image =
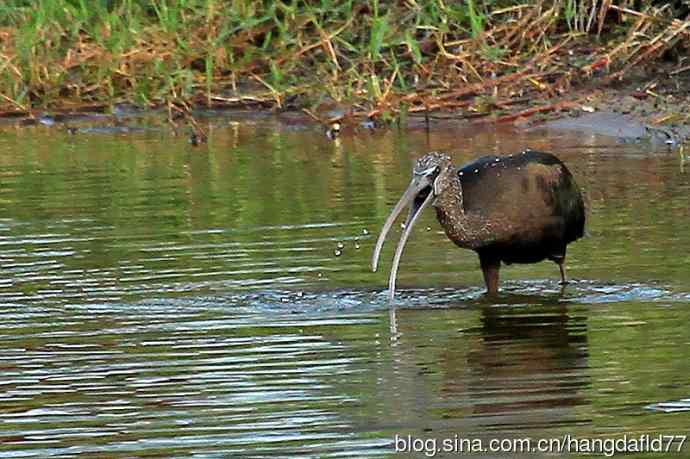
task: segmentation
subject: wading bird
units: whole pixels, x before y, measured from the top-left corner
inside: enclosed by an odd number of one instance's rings
[[[462,248],[474,250],[478,254],[488,294],[495,295],[498,289],[500,263],[535,263],[547,259],[559,264],[562,285],[567,283],[565,267],[566,246],[584,235],[585,213],[582,195],[571,173],[563,163],[552,154],[528,150],[524,152],[504,157],[484,156],[458,169],[452,165],[450,157],[440,152],[428,153],[416,162],[411,183],[387,219],[378,238],[372,257],[372,270],[376,271],[381,248],[392,225],[405,206],[409,205],[409,212],[394,257],[389,280],[390,300],[394,297],[397,272],[402,252],[412,228],[423,209],[430,204],[434,206],[439,221],[449,239]]]

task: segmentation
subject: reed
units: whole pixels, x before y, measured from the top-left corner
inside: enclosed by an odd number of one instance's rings
[[[689,9],[682,3],[599,0],[468,0],[463,2],[431,1],[328,0],[4,0],[0,5],[0,110],[15,111],[125,102],[147,106],[258,105],[281,108],[297,105],[320,117],[318,108],[325,100],[345,104],[361,115],[392,116],[434,109],[463,109],[467,97],[480,95],[499,108],[515,97],[535,96],[550,97],[567,91],[571,85],[605,73],[607,78],[623,78],[632,66],[661,57],[668,49],[684,45],[690,37]]]

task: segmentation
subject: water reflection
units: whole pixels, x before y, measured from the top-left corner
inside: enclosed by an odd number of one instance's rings
[[[472,376],[467,383],[474,402],[474,414],[488,417],[500,415],[499,424],[502,428],[514,423],[516,427],[530,427],[579,422],[576,412],[566,409],[586,403],[582,391],[587,384],[587,335],[586,316],[571,315],[566,305],[540,306],[528,301],[523,307],[487,307],[483,309],[481,333],[481,340],[466,358]],[[511,420],[502,415],[510,414]]]
[[[440,437],[456,434],[505,438],[525,433],[544,438],[567,433],[583,436],[631,433],[680,433],[690,423],[690,413],[676,410],[690,395],[688,254],[682,249],[690,244],[690,186],[675,156],[595,137],[503,130],[373,131],[360,136],[341,136],[337,144],[309,129],[287,129],[262,122],[212,119],[208,146],[198,150],[159,129],[132,130],[126,135],[86,129],[72,136],[50,127],[0,131],[0,457],[137,457],[141,456],[254,457],[368,457],[391,454],[395,434]],[[526,147],[555,151],[567,162],[588,194],[591,236],[571,246],[569,261],[574,282],[561,293],[556,269],[549,263],[505,269],[504,294],[496,301],[486,301],[476,256],[449,243],[430,213],[423,216],[402,260],[393,334],[385,286],[392,248],[385,248],[379,273],[368,271],[372,239],[408,180],[413,160],[424,150],[449,150],[458,164],[482,154],[516,151]]]
[[[490,305],[443,310],[397,309],[398,334],[393,344],[393,355],[397,356],[393,382],[387,390],[400,391],[394,395],[403,399],[401,403],[408,411],[411,405],[417,408],[413,412],[399,415],[414,425],[422,424],[427,435],[437,435],[439,439],[458,431],[481,436],[491,432],[536,430],[587,423],[589,419],[574,408],[588,403],[584,392],[589,387],[587,330],[586,317],[565,304],[547,303],[541,297],[535,305],[531,296],[512,296],[511,300],[520,304],[498,306]]]

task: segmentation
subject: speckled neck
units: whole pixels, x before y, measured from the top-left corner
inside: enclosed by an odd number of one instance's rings
[[[457,245],[464,248],[475,249],[479,247],[482,236],[486,236],[486,230],[489,225],[482,216],[474,213],[466,213],[464,209],[462,187],[457,171],[454,171],[450,178],[447,186],[442,193],[438,196],[433,204],[436,210],[437,218],[439,222],[442,226],[447,236]]]
[[[446,187],[436,199],[433,204],[436,210],[438,220],[444,229],[448,237],[457,244],[464,239],[464,233],[463,229],[466,218],[463,205],[462,187],[456,170],[452,172],[449,179]]]
[[[439,196],[438,195],[433,204],[436,208],[437,212],[443,212],[444,215],[448,215],[453,214],[459,217],[464,215],[462,188],[457,170],[455,170],[451,173],[447,183],[447,185]]]

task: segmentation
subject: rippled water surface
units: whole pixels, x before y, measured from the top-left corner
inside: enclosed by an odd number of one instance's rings
[[[330,142],[320,130],[262,120],[225,118],[211,120],[209,144],[195,149],[185,139],[156,128],[127,132],[87,128],[71,136],[60,126],[0,130],[0,457],[383,457],[395,454],[395,438],[450,439],[554,438],[569,434],[581,438],[690,434],[690,180],[678,153],[571,132],[460,129],[450,125],[426,131],[362,131]],[[570,246],[568,261],[573,283],[561,291],[553,263],[503,268],[503,292],[497,300],[485,300],[477,256],[448,242],[431,211],[421,218],[402,259],[396,310],[389,309],[385,289],[394,243],[386,245],[379,273],[368,270],[374,237],[408,181],[414,159],[427,150],[447,150],[459,164],[485,153],[515,152],[528,147],[556,152],[569,166],[588,197],[588,237]]]

